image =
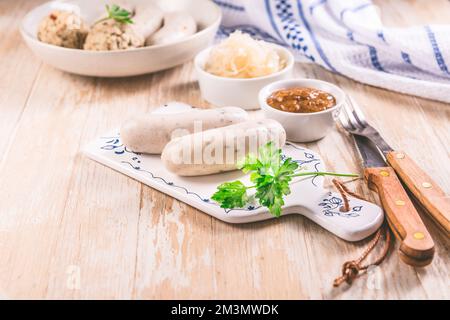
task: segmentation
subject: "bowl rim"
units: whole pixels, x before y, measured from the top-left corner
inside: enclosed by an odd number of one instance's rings
[[[29,41],[36,45],[64,52],[79,53],[83,55],[98,55],[102,54],[113,55],[120,55],[132,52],[138,52],[154,50],[161,48],[174,46],[180,44],[190,41],[202,36],[204,34],[209,32],[213,29],[218,28],[222,19],[222,12],[219,6],[212,1],[205,1],[212,5],[215,11],[217,18],[210,24],[203,29],[185,38],[175,42],[164,44],[154,45],[128,49],[124,50],[89,50],[61,47],[43,42],[29,34],[29,33],[25,28],[25,21],[38,9],[42,7],[47,6],[55,1],[48,1],[34,7],[26,13],[24,17],[21,19],[19,31],[24,39]]]
[[[345,101],[346,94],[345,91],[338,86],[330,82],[322,80],[309,78],[294,78],[288,79],[275,81],[265,86],[259,91],[258,96],[258,101],[261,109],[280,114],[295,117],[307,117],[316,116],[332,112],[337,109],[341,108]],[[274,108],[268,105],[266,101],[267,97],[272,93],[277,90],[282,89],[268,90],[273,86],[285,83],[296,83],[294,82],[302,83],[306,81],[320,84],[334,88],[336,91],[340,93],[341,97],[336,97],[336,104],[332,107],[322,111],[306,113],[299,113],[284,111]],[[313,86],[315,85],[302,85],[303,87],[307,88],[311,88],[320,89]]]
[[[204,69],[201,65],[204,61],[201,59],[205,59],[206,54],[210,52],[215,45],[206,48],[201,51],[195,56],[194,61],[194,68],[200,73],[213,79],[225,81],[246,82],[252,82],[262,80],[266,80],[280,75],[287,72],[293,68],[295,61],[294,55],[285,47],[283,46],[268,42],[272,46],[277,50],[284,52],[288,58],[286,66],[282,69],[274,73],[267,75],[259,77],[251,78],[236,78],[224,77],[212,74],[204,70]]]

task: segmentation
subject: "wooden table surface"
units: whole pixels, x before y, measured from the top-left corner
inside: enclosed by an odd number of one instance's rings
[[[416,269],[402,263],[394,249],[382,265],[356,281],[352,287],[332,288],[332,281],[339,274],[342,262],[358,257],[368,242],[350,243],[338,238],[301,216],[288,216],[275,220],[244,225],[233,225],[222,222],[136,181],[88,159],[80,151],[86,143],[116,127],[129,115],[146,112],[169,100],[177,100],[200,106],[208,106],[201,99],[191,63],[151,75],[122,79],[87,78],[64,73],[41,63],[24,44],[18,32],[19,20],[40,1],[0,1],[0,190],[0,298],[96,298],[170,299],[175,298],[356,299],[412,299],[450,298],[448,241],[421,211],[436,244],[436,256],[430,267]],[[296,76],[324,79],[340,85],[359,101],[372,124],[379,129],[393,147],[405,150],[449,193],[450,105],[404,95],[360,84],[312,65],[296,65]],[[388,25],[406,25],[418,23],[448,23],[450,19],[450,1],[379,1],[383,20]],[[329,170],[361,172],[358,159],[348,137],[337,129],[321,141],[305,145],[321,153]],[[376,202],[376,198],[360,180],[350,187]]]

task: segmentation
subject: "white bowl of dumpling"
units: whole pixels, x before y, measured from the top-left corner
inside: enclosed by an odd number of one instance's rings
[[[23,38],[31,50],[46,63],[58,69],[80,75],[104,77],[118,77],[131,76],[155,72],[173,67],[189,61],[199,52],[210,45],[213,41],[221,20],[221,12],[218,6],[209,0],[149,0],[145,1],[135,0],[70,0],[47,2],[31,10],[23,19],[20,30]],[[115,19],[108,18],[107,5],[110,11],[115,6],[129,13],[130,23],[120,19],[124,17],[118,10]]]

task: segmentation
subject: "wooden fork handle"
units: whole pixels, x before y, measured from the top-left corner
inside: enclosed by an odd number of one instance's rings
[[[408,188],[429,213],[434,220],[446,233],[447,238],[450,238],[450,196],[446,195],[442,189],[407,155],[401,151],[392,151],[386,156],[389,163],[394,169],[400,178]]]
[[[389,225],[396,236],[401,242],[400,249],[401,253],[409,257],[411,261],[426,261],[431,262],[434,254],[434,243],[428,231],[422,221],[417,211],[409,198],[400,181],[391,167],[382,167],[378,168],[366,168],[364,173],[367,180],[369,188],[377,192],[384,208]],[[417,263],[410,263],[416,266]],[[402,260],[408,263],[405,259]]]

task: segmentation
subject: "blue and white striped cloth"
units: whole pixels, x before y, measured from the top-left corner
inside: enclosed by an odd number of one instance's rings
[[[391,90],[450,103],[450,25],[430,25],[401,28],[386,27],[382,24],[377,7],[369,0],[213,0],[222,8],[223,20],[219,35],[227,35],[237,29],[250,33],[254,37],[291,47],[298,61],[309,61],[320,65],[327,69],[361,82]]]

